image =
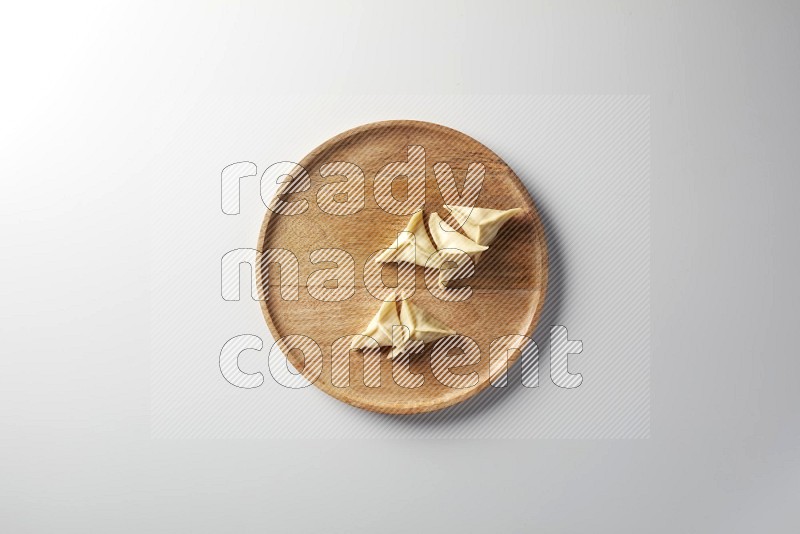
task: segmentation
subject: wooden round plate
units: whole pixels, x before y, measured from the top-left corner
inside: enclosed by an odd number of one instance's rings
[[[299,300],[280,299],[277,276],[259,283],[262,311],[274,339],[293,334],[308,336],[320,346],[323,358],[322,373],[313,384],[330,395],[353,406],[383,413],[406,414],[426,412],[449,407],[475,395],[490,385],[489,347],[492,340],[508,334],[532,335],[543,306],[547,281],[547,253],[543,226],[529,193],[511,169],[495,153],[467,135],[441,125],[406,120],[371,123],[344,132],[322,144],[299,162],[311,178],[311,189],[286,196],[287,200],[308,200],[308,209],[300,215],[280,215],[267,210],[259,237],[258,250],[285,249],[293,252],[299,260]],[[443,218],[448,214],[433,171],[434,163],[445,162],[452,167],[458,188],[462,188],[469,163],[482,163],[487,173],[476,206],[497,209],[523,208],[524,212],[508,221],[477,265],[475,275],[466,282],[473,288],[473,295],[465,302],[447,302],[436,298],[426,289],[423,268],[417,267],[416,291],[410,300],[459,333],[475,339],[481,351],[480,363],[453,369],[456,374],[478,373],[478,385],[461,389],[448,387],[437,380],[430,367],[430,342],[422,353],[411,358],[411,372],[424,375],[424,385],[412,389],[398,385],[392,378],[392,364],[387,351],[381,354],[381,387],[368,387],[364,384],[362,352],[351,350],[349,387],[335,387],[331,382],[331,344],[339,337],[361,333],[382,304],[364,289],[364,263],[373,252],[389,246],[411,217],[390,214],[378,207],[373,194],[373,179],[387,163],[407,161],[409,145],[422,145],[425,150],[426,190],[424,221],[436,210]],[[347,251],[355,260],[355,295],[341,302],[324,302],[311,297],[305,285],[310,273],[336,264],[314,264],[308,259],[311,251],[322,248],[338,248]],[[320,167],[328,162],[353,162],[364,172],[366,205],[360,212],[346,216],[331,215],[319,209],[316,201],[319,188],[342,177],[321,178]],[[304,356],[300,350],[290,350],[286,356],[294,368],[305,374]],[[519,350],[509,356],[509,366],[518,358]]]

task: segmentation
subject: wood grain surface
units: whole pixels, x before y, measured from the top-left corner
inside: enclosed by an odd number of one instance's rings
[[[469,136],[441,125],[414,121],[388,121],[364,125],[345,132],[322,144],[299,162],[311,178],[311,189],[287,196],[287,200],[307,199],[309,206],[303,214],[288,216],[266,211],[257,248],[263,250],[280,248],[292,251],[299,259],[300,298],[295,301],[280,299],[277,275],[258,283],[264,317],[275,340],[292,333],[308,336],[318,344],[323,354],[322,375],[313,383],[325,393],[354,406],[383,413],[407,414],[431,411],[451,406],[477,394],[490,384],[489,347],[492,340],[511,333],[531,336],[543,306],[547,282],[547,255],[544,229],[530,195],[513,171],[493,152]],[[425,222],[434,210],[449,221],[433,170],[434,163],[445,162],[451,166],[459,188],[463,187],[467,167],[474,162],[483,163],[487,172],[476,206],[497,209],[523,208],[524,213],[509,220],[480,259],[474,276],[465,282],[474,289],[469,301],[449,303],[436,298],[426,289],[423,267],[416,267],[416,289],[411,301],[434,315],[454,330],[475,340],[481,351],[480,363],[453,369],[456,374],[478,373],[477,386],[453,389],[438,382],[430,366],[431,344],[426,345],[424,352],[411,358],[411,370],[424,376],[424,385],[412,389],[399,386],[392,378],[392,364],[386,347],[381,356],[381,387],[368,387],[364,384],[362,352],[351,351],[349,387],[335,387],[331,382],[331,343],[339,337],[361,333],[382,303],[364,289],[363,264],[374,251],[389,246],[411,217],[386,213],[375,202],[372,186],[376,174],[388,163],[407,160],[409,144],[424,146],[426,174]],[[317,205],[317,192],[322,185],[343,179],[339,177],[322,178],[319,171],[323,164],[336,161],[354,162],[365,172],[366,204],[362,211],[346,216],[325,214]],[[309,252],[322,248],[344,248],[355,260],[355,295],[341,302],[323,302],[312,297],[305,287],[310,273],[335,264],[311,264]],[[302,352],[293,350],[285,356],[298,371],[305,372]],[[393,273],[389,267],[383,278],[390,284]],[[510,355],[509,366],[518,358],[519,351]]]

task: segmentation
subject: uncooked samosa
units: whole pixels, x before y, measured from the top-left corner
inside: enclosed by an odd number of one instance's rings
[[[378,311],[361,335],[372,337],[380,346],[392,346],[392,327],[395,325],[401,325],[401,321],[398,315],[397,308],[397,303],[394,301],[384,301],[381,305]],[[351,349],[362,348],[367,346],[368,341],[360,337],[355,337],[351,344]]]
[[[420,341],[425,343],[439,339],[456,333],[430,314],[407,301],[400,301],[400,314],[397,313],[396,303],[392,301],[383,302],[378,312],[361,335],[372,337],[381,346],[393,346],[392,336],[393,326],[403,326],[408,328],[396,329],[401,337],[393,344],[397,350],[392,354],[401,354],[409,345],[409,340]],[[351,345],[352,350],[365,348],[368,344],[364,338],[355,337]]]
[[[485,208],[445,205],[444,207],[450,211],[455,219],[462,225],[461,228],[466,235],[480,245],[489,245],[507,220],[523,211],[522,209],[516,208],[508,210],[498,210]]]
[[[403,232],[396,239],[389,248],[385,250],[377,256],[374,261],[380,263],[384,263],[405,262],[425,266],[428,259],[436,250],[425,230],[423,220],[423,211],[418,211],[412,216]],[[414,245],[407,232],[413,234],[414,238]]]
[[[403,326],[409,327],[410,333],[410,339],[427,343],[457,333],[427,312],[406,300],[401,303],[400,319]]]
[[[441,218],[435,211],[429,218],[429,229],[436,245],[437,249],[457,249],[462,251],[471,256],[478,254],[488,249],[490,247],[481,245],[458,232],[445,222]]]

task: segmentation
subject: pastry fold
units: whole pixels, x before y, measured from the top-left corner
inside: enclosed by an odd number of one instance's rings
[[[470,238],[479,245],[484,245],[488,246],[494,239],[501,228],[509,219],[522,212],[523,210],[519,208],[515,208],[508,210],[498,210],[486,208],[470,207],[450,205],[443,205],[461,225],[461,230]]]
[[[361,335],[370,337],[376,341],[379,346],[392,346],[392,326],[401,324],[397,309],[396,301],[391,301],[384,301],[377,312]],[[365,348],[367,345],[367,340],[356,336],[351,343],[351,349]]]
[[[413,214],[406,227],[397,237],[390,247],[385,250],[375,257],[374,261],[378,263],[384,263],[405,262],[425,266],[428,259],[436,250],[424,228],[423,217],[423,212],[419,211]],[[414,236],[413,242],[410,238],[409,233]]]
[[[442,220],[438,213],[433,212],[429,218],[429,229],[438,250],[445,249],[455,249],[460,250],[471,256],[478,254],[488,249],[488,246],[481,245],[468,237],[458,232],[448,224]]]
[[[409,301],[403,301],[401,306],[400,319],[403,326],[409,327],[410,333],[410,339],[426,343],[440,339],[457,333],[432,315]]]
[[[397,302],[393,301],[387,301],[382,303],[378,311],[361,335],[370,337],[376,341],[379,346],[394,346],[396,350],[391,354],[400,354],[409,347],[409,341],[431,342],[457,333],[435,317],[421,308],[406,300]],[[367,339],[360,337],[355,337],[350,345],[352,349],[364,349],[368,344]],[[392,333],[394,326],[403,326],[408,328],[397,329],[401,337],[393,344]],[[397,307],[399,303],[400,311],[398,316]]]

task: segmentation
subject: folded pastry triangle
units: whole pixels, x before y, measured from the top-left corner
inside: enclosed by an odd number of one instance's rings
[[[405,262],[425,266],[428,259],[436,250],[424,228],[423,217],[423,211],[417,211],[411,218],[403,231],[398,236],[389,248],[385,250],[375,257],[375,262],[382,263],[386,263]],[[413,243],[409,236],[406,232],[413,234],[414,238]]]
[[[383,302],[378,311],[362,334],[375,340],[379,346],[393,346],[392,334],[394,326],[403,326],[408,328],[396,329],[401,337],[394,344],[397,350],[392,353],[401,354],[409,345],[409,341],[419,341],[427,343],[456,333],[430,314],[406,300],[400,302],[400,314],[398,315],[395,301]],[[351,349],[361,349],[368,346],[368,341],[360,337],[355,337],[351,344]]]
[[[458,232],[445,222],[441,218],[438,214],[434,212],[429,216],[429,230],[438,249],[457,249],[462,251],[471,256],[478,254],[488,249],[490,247],[481,245],[469,238]]]
[[[499,231],[508,219],[524,211],[519,208],[507,210],[498,210],[486,208],[470,207],[450,205],[443,206],[450,211],[455,219],[462,224],[461,228],[467,236],[480,245],[489,245],[494,239]]]
[[[427,343],[451,335],[456,334],[456,332],[445,325],[440,321],[429,313],[406,300],[401,304],[400,320],[403,325],[409,327],[411,340],[420,341]]]
[[[402,324],[397,311],[397,305],[395,301],[384,301],[376,314],[361,335],[372,337],[380,346],[392,346],[392,326]],[[368,341],[360,337],[355,337],[351,344],[351,348],[355,349],[367,347]]]

